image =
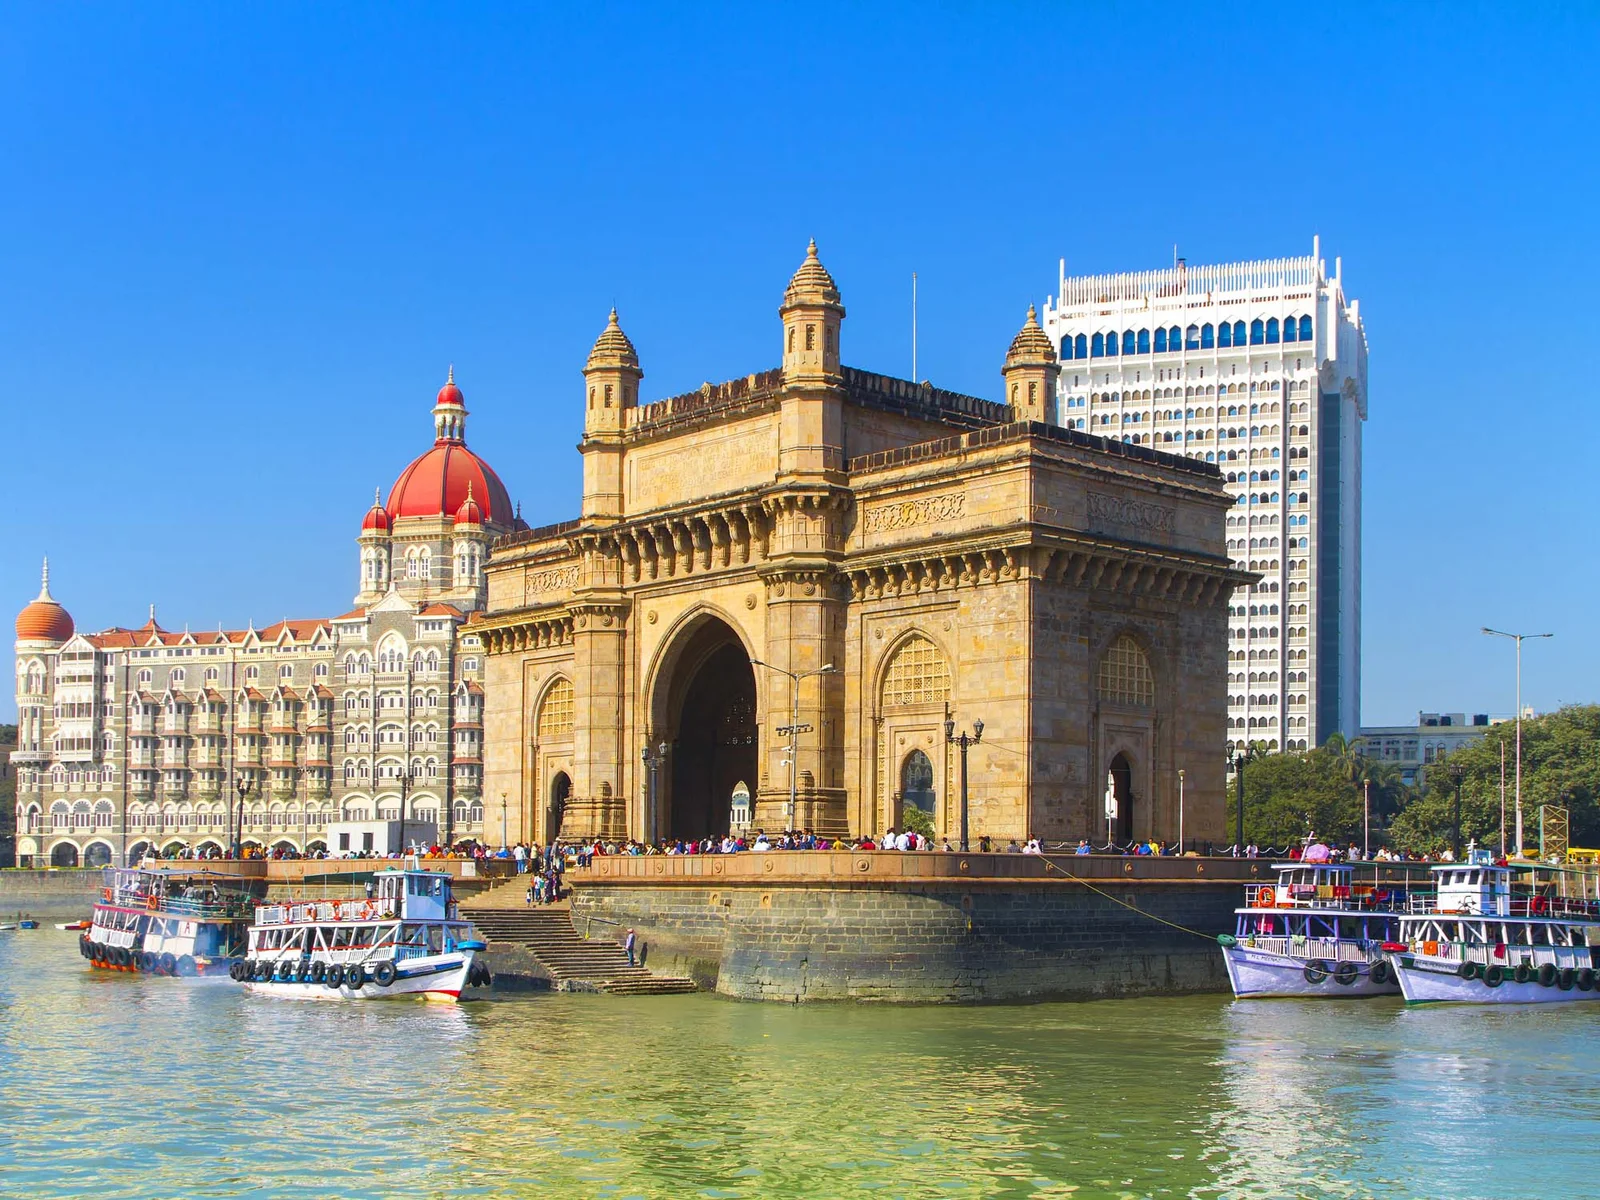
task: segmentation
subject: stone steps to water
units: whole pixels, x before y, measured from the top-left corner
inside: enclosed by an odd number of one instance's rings
[[[564,904],[525,909],[465,907],[461,911],[491,943],[511,943],[528,949],[559,987],[577,985],[619,995],[681,994],[698,990],[691,979],[656,974],[641,966],[629,964],[625,950],[613,940],[583,938],[574,928],[569,907]]]

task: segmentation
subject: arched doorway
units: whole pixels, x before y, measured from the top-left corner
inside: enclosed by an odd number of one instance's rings
[[[1120,752],[1113,759],[1109,768],[1113,790],[1117,803],[1117,814],[1111,825],[1111,841],[1124,847],[1134,839],[1134,823],[1132,785],[1132,767],[1126,755]]]
[[[79,860],[78,848],[73,843],[63,841],[54,846],[51,851],[51,865],[60,868],[72,868],[78,866]]]
[[[729,625],[710,617],[689,634],[658,685],[654,716],[672,735],[665,794],[660,797],[659,833],[669,838],[694,839],[728,834],[735,790],[758,778],[755,671],[742,641]]]
[[[903,760],[900,775],[900,826],[931,836],[934,831],[934,817],[937,801],[933,765],[928,755],[920,749],[913,749]]]
[[[110,846],[103,842],[96,841],[91,843],[84,851],[84,865],[90,867],[103,867],[111,864],[112,858],[112,851]]]
[[[544,839],[547,844],[556,840],[559,835],[567,806],[572,792],[572,782],[570,776],[564,771],[559,771],[552,780],[549,791],[549,801],[546,813]]]

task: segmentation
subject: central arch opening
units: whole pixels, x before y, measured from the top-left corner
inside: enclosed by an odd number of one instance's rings
[[[1134,823],[1132,785],[1132,767],[1126,755],[1119,752],[1113,759],[1109,768],[1117,805],[1117,814],[1111,829],[1111,840],[1120,845],[1128,845],[1134,838]]]
[[[661,833],[669,838],[694,839],[728,834],[735,804],[741,799],[746,813],[757,774],[756,690],[753,666],[741,640],[725,622],[710,618],[690,635],[677,658],[667,690],[667,724],[675,733],[669,763],[670,785],[662,799]]]

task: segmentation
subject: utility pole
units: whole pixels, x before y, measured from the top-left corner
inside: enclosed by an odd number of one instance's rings
[[[1545,639],[1553,637],[1553,633],[1523,634],[1509,633],[1482,626],[1482,632],[1486,635],[1505,637],[1516,642],[1516,684],[1514,794],[1515,824],[1515,852],[1518,857],[1522,857],[1524,848],[1522,795],[1521,790],[1521,739],[1522,704],[1521,695],[1521,663],[1522,641],[1529,639]]]
[[[1178,771],[1179,792],[1178,851],[1179,856],[1184,855],[1184,813],[1185,809],[1184,800],[1185,772],[1181,767]]]
[[[1245,853],[1244,824],[1245,816],[1244,781],[1244,771],[1247,759],[1245,755],[1239,754],[1235,759],[1236,811],[1236,856],[1243,857]]]

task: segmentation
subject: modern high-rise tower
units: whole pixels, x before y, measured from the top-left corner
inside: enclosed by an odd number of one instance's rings
[[[1071,278],[1062,263],[1058,295],[1045,305],[1044,327],[1061,354],[1055,421],[1063,426],[1219,464],[1237,503],[1228,523],[1229,547],[1237,564],[1262,576],[1256,586],[1235,593],[1229,618],[1229,756],[1255,741],[1270,749],[1308,749],[1337,731],[1353,738],[1359,731],[1361,470],[1362,424],[1367,415],[1367,343],[1358,303],[1345,295],[1340,259],[1329,276],[1315,239],[1311,256],[1192,267],[1180,259],[1172,269]]]

